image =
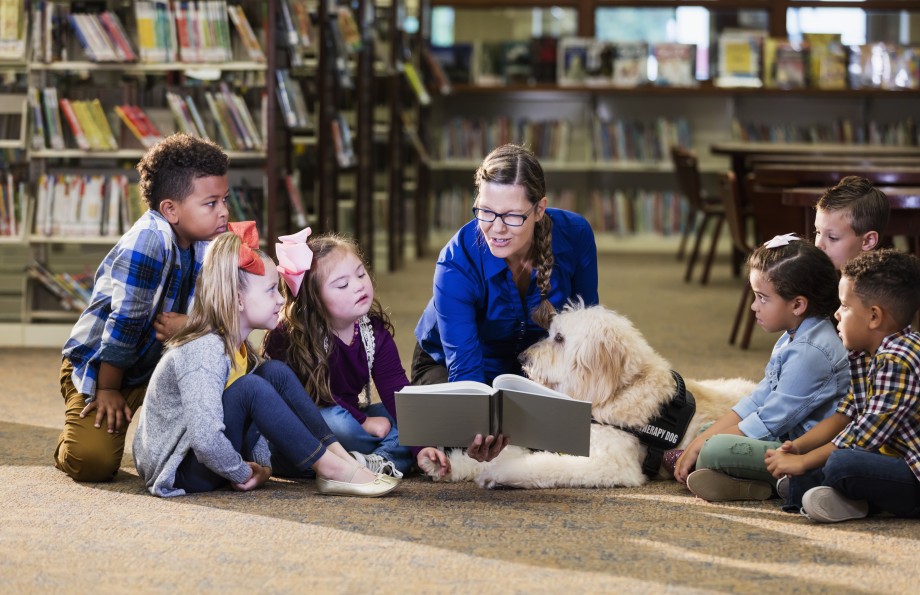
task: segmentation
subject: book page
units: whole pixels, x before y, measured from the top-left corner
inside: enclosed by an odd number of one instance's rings
[[[566,397],[560,398],[554,395],[541,395],[504,389],[501,393],[501,411],[502,415],[501,432],[509,438],[509,444],[529,448],[588,457],[590,449],[591,406],[590,402],[576,401]]]
[[[497,391],[486,384],[474,381],[465,380],[445,383],[426,385],[408,385],[402,388],[399,392],[412,394],[419,393],[437,393],[442,394],[461,393],[492,394]]]
[[[480,393],[459,393],[407,392],[403,390],[395,394],[398,424],[399,444],[407,446],[428,446],[461,447],[469,446],[476,434],[489,435],[492,422],[492,395]],[[420,390],[427,387],[412,387]]]
[[[507,391],[507,390],[520,392],[531,393],[543,396],[572,400],[572,397],[539,384],[523,376],[512,374],[504,374],[497,377],[493,380],[493,387],[497,390]]]

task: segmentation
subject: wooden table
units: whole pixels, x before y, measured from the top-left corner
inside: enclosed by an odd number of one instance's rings
[[[906,147],[900,146],[815,143],[779,143],[757,142],[724,142],[712,144],[710,150],[715,155],[729,156],[731,163],[731,168],[735,174],[743,197],[745,196],[745,181],[747,173],[751,170],[749,158],[760,156],[787,156],[804,165],[808,164],[809,158],[817,157],[862,158],[870,162],[874,159],[882,159],[904,157],[920,157],[920,147]]]
[[[878,187],[888,198],[891,210],[888,226],[883,235],[898,236],[906,236],[910,238],[920,238],[920,187]],[[805,219],[805,229],[810,233],[814,229],[815,205],[826,190],[825,188],[807,187],[783,189],[781,202],[785,205],[802,207]],[[915,252],[920,257],[920,242],[913,242]]]

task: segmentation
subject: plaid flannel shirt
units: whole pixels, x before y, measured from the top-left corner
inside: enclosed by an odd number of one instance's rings
[[[839,448],[860,448],[904,458],[916,477],[920,480],[920,334],[911,332],[910,326],[885,338],[866,367],[866,358],[855,354],[851,359],[852,384],[850,393],[839,404],[837,411],[850,417],[852,422],[831,441]]]
[[[148,380],[162,347],[156,339],[153,324],[158,313],[179,310],[177,301],[183,275],[174,232],[171,226],[159,212],[147,210],[104,258],[97,271],[90,303],[75,324],[62,353],[74,365],[72,380],[76,389],[90,401],[94,399],[100,362],[106,362],[125,371],[123,386],[140,386]],[[190,306],[194,292],[195,281],[200,270],[207,242],[193,243],[194,265],[189,302]]]

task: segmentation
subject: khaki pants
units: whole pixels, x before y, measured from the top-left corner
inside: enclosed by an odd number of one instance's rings
[[[65,401],[65,423],[54,454],[55,466],[77,481],[96,482],[112,480],[120,467],[124,450],[127,426],[112,434],[108,433],[105,419],[101,428],[94,427],[95,411],[91,412],[84,418],[79,417],[85,405],[85,395],[79,393],[73,384],[71,377],[73,367],[69,360],[65,358],[62,363],[60,375],[61,393]],[[137,415],[139,407],[143,404],[146,386],[127,388],[121,391],[133,416]]]

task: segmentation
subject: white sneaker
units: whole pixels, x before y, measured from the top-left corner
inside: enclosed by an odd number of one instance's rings
[[[403,473],[398,470],[393,462],[380,455],[374,453],[366,455],[356,451],[348,452],[360,463],[372,472],[387,475],[399,479],[403,478]]]
[[[802,510],[805,515],[812,520],[827,523],[838,522],[866,517],[868,513],[868,503],[863,500],[852,500],[845,497],[832,487],[826,486],[820,486],[807,490],[802,498]]]

